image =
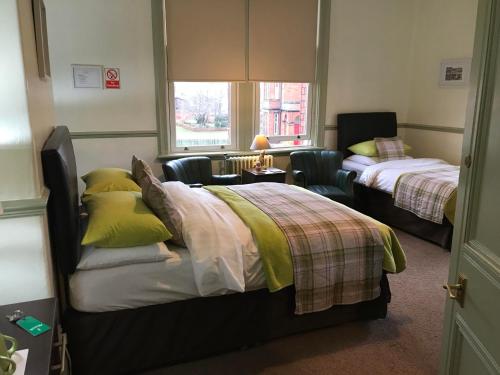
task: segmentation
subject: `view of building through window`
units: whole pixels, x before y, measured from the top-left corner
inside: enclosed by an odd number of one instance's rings
[[[230,114],[231,100],[231,84],[226,82],[174,82],[176,138],[176,147],[205,146],[230,145],[231,141],[231,118]]]
[[[262,82],[260,85],[260,133],[268,136],[272,144],[287,145],[300,145],[309,144],[309,140],[300,139],[300,137],[307,134],[308,119],[309,87],[309,83],[286,83]]]
[[[232,84],[227,82],[174,82],[175,115],[175,147],[214,147],[231,145],[231,128],[232,124],[231,117],[231,96]],[[258,104],[259,132],[269,138],[272,145],[276,147],[287,146],[311,145],[308,135],[308,127],[309,83],[286,83],[262,82],[258,84],[260,100]]]

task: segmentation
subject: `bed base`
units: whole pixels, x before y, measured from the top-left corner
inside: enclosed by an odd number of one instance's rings
[[[381,295],[377,299],[352,305],[339,305],[325,311],[301,315],[294,315],[294,287],[289,287],[275,293],[270,293],[265,289],[249,292],[213,297],[198,298],[165,304],[110,312],[92,313],[84,313],[69,309],[64,316],[64,325],[69,341],[69,349],[73,365],[73,373],[77,375],[88,374],[130,374],[145,370],[166,366],[252,346],[275,338],[356,320],[385,318],[391,295],[387,278],[385,273],[381,280]]]
[[[354,183],[355,209],[380,221],[392,227],[395,227],[423,239],[434,243],[446,249],[450,249],[452,240],[453,230],[453,226],[445,217],[442,224],[438,224],[427,220],[422,219],[410,212],[394,206],[394,200],[391,194],[375,189],[367,187],[359,183]]]

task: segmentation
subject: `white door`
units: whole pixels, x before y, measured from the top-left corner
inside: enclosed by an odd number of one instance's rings
[[[470,86],[471,90],[464,137],[463,156],[458,197],[457,217],[452,249],[448,291],[450,295],[446,305],[441,370],[441,375],[456,374],[471,375],[500,374],[500,104],[500,0],[480,0],[479,5]]]

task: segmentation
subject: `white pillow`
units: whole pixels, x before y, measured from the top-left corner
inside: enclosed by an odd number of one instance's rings
[[[380,163],[380,159],[377,157],[371,157],[355,154],[352,155],[346,158],[346,160],[349,160],[363,165],[370,166],[375,164]]]
[[[357,154],[353,154],[345,159],[345,160],[349,160],[366,166],[369,166],[380,163],[383,161],[378,157],[369,157]],[[414,159],[410,156],[406,155],[401,159]]]
[[[165,243],[160,242],[149,245],[123,248],[99,248],[91,246],[87,246],[83,248],[81,259],[77,267],[78,270],[87,270],[109,268],[132,264],[145,263],[150,263],[163,261],[173,256],[173,255],[168,249]]]

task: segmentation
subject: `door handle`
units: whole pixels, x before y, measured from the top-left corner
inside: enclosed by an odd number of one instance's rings
[[[463,275],[459,275],[457,284],[453,284],[445,283],[442,287],[447,290],[449,298],[457,301],[462,308],[464,305],[464,299],[466,284],[466,279]]]

